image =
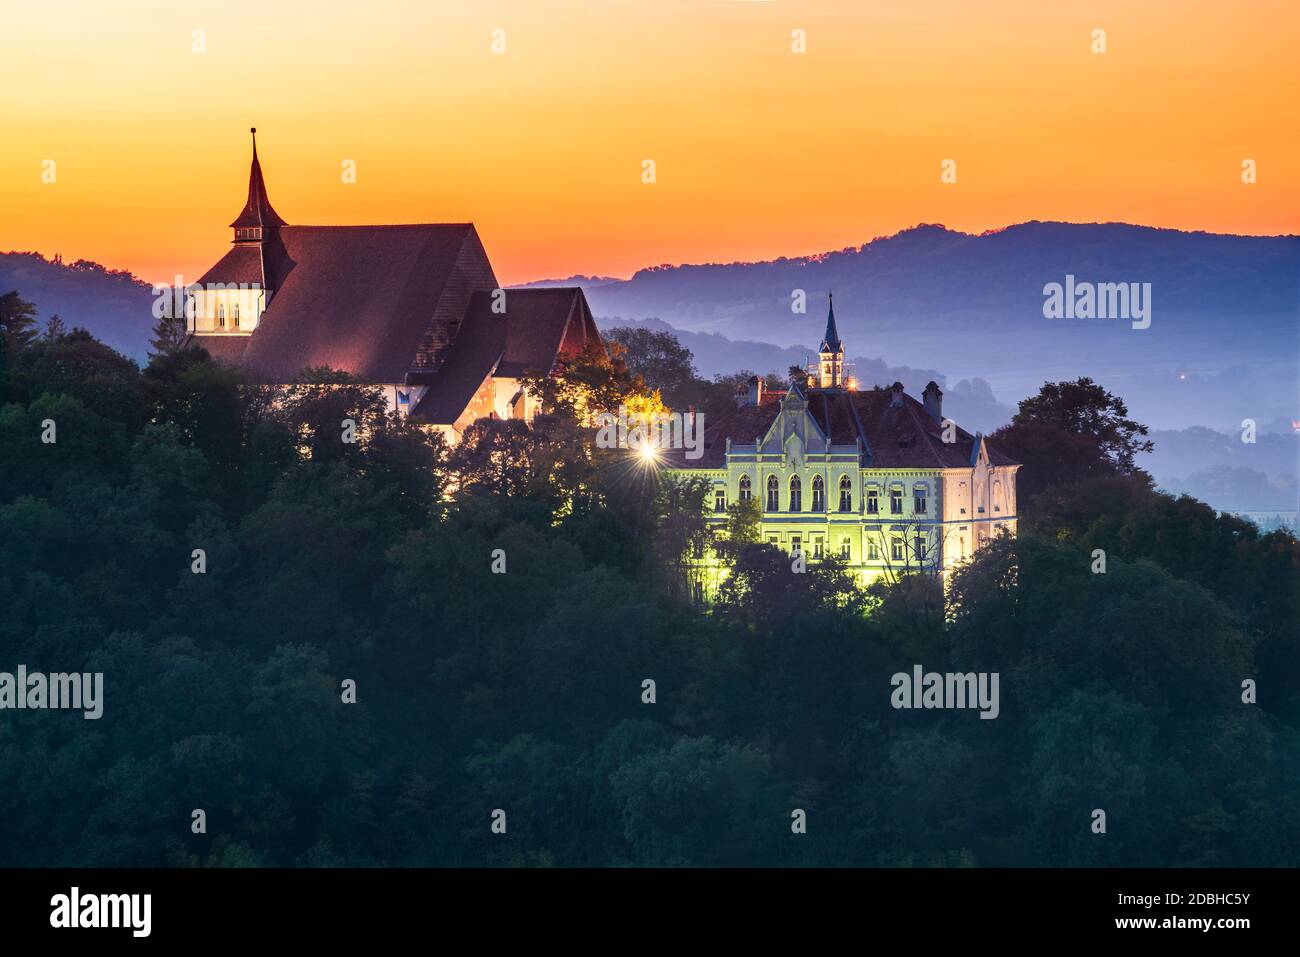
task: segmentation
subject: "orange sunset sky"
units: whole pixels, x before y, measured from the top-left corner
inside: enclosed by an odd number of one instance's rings
[[[3,0],[0,21],[6,40],[0,108],[0,248],[92,259],[153,281],[195,277],[223,253],[247,187],[250,126],[256,126],[271,202],[291,224],[474,221],[503,283],[583,273],[624,276],[647,264],[768,259],[842,248],[925,221],[976,232],[1030,219],[1112,221],[1249,234],[1295,233],[1300,206],[1300,2],[1276,0],[1097,0],[826,0],[755,2],[716,0],[464,0],[219,0],[215,2]],[[944,159],[957,160],[957,184],[939,182]],[[1241,183],[1242,160],[1257,161],[1258,183]],[[1092,30],[1106,30],[1106,54],[1091,53]],[[657,183],[641,183],[642,160],[656,162]],[[791,52],[795,29],[806,32],[806,54]],[[346,159],[356,161],[357,183],[341,182]],[[41,182],[45,160],[55,161],[56,182]],[[491,50],[496,29],[505,30],[505,53]]]

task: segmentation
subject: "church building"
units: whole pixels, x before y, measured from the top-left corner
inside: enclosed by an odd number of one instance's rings
[[[238,365],[254,382],[288,385],[305,369],[328,366],[382,387],[392,409],[443,432],[453,444],[468,425],[480,417],[532,419],[538,404],[520,385],[525,372],[553,373],[564,359],[604,347],[581,288],[501,289],[473,223],[346,226],[297,226],[286,223],[269,201],[254,137],[247,201],[233,223],[232,248],[189,289],[187,344],[202,346],[216,359]]]
[[[918,570],[945,575],[999,533],[1016,533],[1016,462],[995,449],[979,434],[971,435],[943,416],[941,389],[931,380],[917,401],[897,381],[890,387],[859,390],[844,381],[844,347],[838,335],[832,300],[816,369],[805,384],[792,382],[787,393],[768,394],[763,379],[755,376],[737,395],[737,409],[722,419],[705,423],[702,457],[690,462],[678,450],[663,454],[664,463],[675,477],[703,477],[711,486],[712,524],[724,528],[730,503],[756,501],[761,509],[761,540],[811,561],[834,555],[844,560],[862,584]],[[698,564],[693,583],[697,600],[708,601],[718,583],[707,555]]]

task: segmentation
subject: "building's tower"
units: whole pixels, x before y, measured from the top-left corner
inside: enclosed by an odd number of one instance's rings
[[[279,229],[287,224],[270,205],[257,151],[254,127],[247,201],[239,214],[230,225],[234,233],[232,243],[235,248],[200,279],[198,286],[190,295],[189,331],[202,334],[250,335],[257,326],[273,295],[273,286],[281,276],[286,261]]]
[[[833,309],[833,296],[828,295],[829,304],[826,331],[819,350],[819,370],[818,385],[822,388],[843,388],[843,368],[844,350],[837,331]]]
[[[235,221],[229,225],[235,230],[234,243],[261,243],[273,238],[273,234],[279,227],[287,224],[275,211],[269,202],[256,147],[256,128],[252,128],[252,159],[248,195],[245,206]]]

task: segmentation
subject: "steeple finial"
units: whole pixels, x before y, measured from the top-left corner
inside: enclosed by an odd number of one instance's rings
[[[833,293],[828,293],[828,315],[825,335],[820,349],[820,353],[834,353],[842,351],[842,344],[839,339],[833,309]]]
[[[268,200],[264,180],[257,152],[256,137],[256,127],[251,127],[252,141],[252,158],[250,172],[248,196],[245,206],[235,221],[229,225],[236,230],[236,241],[245,240],[265,240],[264,231],[287,224],[275,211]]]

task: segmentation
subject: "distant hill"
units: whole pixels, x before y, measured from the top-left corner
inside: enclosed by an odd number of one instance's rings
[[[97,263],[81,260],[68,264],[30,252],[0,252],[0,293],[17,290],[25,300],[35,303],[42,326],[51,314],[58,314],[68,328],[82,327],[113,348],[138,361],[145,361],[154,320],[152,316],[152,286],[128,272],[108,269]]]
[[[657,318],[680,329],[787,346],[818,342],[824,325],[826,291],[834,291],[838,328],[849,352],[887,357],[891,363],[943,370],[949,377],[984,378],[999,395],[1019,397],[1033,392],[1042,381],[1090,375],[1124,397],[1141,420],[1172,429],[1199,423],[1230,430],[1246,416],[1261,422],[1297,416],[1295,383],[1300,380],[1300,238],[1220,235],[1119,224],[1075,224],[1036,221],[975,235],[926,224],[840,251],[764,262],[647,267],[624,281],[582,283],[597,317]],[[1126,320],[1043,318],[1044,284],[1064,283],[1067,273],[1081,282],[1151,283],[1151,328],[1136,331]],[[807,313],[791,313],[792,291],[807,292]]]
[[[631,326],[672,333],[692,353],[697,372],[706,378],[746,370],[761,374],[773,372],[785,378],[790,365],[804,365],[811,356],[815,360],[817,344],[782,347],[763,342],[731,339],[717,333],[689,332],[655,318],[631,320],[614,317],[599,320],[600,329]],[[1015,408],[998,402],[987,382],[980,379],[962,380],[950,386],[942,373],[934,369],[890,365],[880,358],[849,356],[846,360],[846,375],[854,377],[862,388],[901,381],[911,394],[920,395],[927,383],[934,379],[945,391],[945,414],[968,430],[989,433],[1010,420]]]

